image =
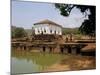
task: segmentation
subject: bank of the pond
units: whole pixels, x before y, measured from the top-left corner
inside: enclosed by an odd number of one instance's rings
[[[69,58],[62,59],[59,63],[53,64],[53,65],[48,67],[45,71],[68,71],[81,70],[94,69],[96,68],[96,64],[95,57],[87,56],[69,56]]]

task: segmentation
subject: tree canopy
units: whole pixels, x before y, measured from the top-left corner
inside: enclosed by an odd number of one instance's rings
[[[81,33],[90,35],[91,34],[93,33],[94,35],[96,30],[95,18],[96,14],[95,15],[95,10],[96,10],[95,6],[91,6],[79,5],[65,4],[57,4],[56,2],[55,6],[58,10],[59,9],[61,15],[66,16],[66,17],[70,15],[70,14],[74,7],[75,9],[75,7],[78,8],[84,15],[84,17],[88,16],[88,19],[84,20],[84,21],[80,27],[79,30]],[[90,14],[87,14],[87,10],[91,11],[90,12]]]
[[[17,27],[13,27],[11,32],[12,36],[12,38],[19,38],[27,36],[27,34],[24,29],[24,28]]]

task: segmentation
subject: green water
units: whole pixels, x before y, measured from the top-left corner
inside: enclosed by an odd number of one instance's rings
[[[29,52],[21,51],[23,52],[19,51],[14,51],[12,52],[11,65],[11,72],[14,73],[26,73],[39,72],[43,72],[41,71],[48,69],[46,68],[54,64],[59,62],[63,59],[65,59],[63,58],[67,55],[62,54],[58,54],[44,53],[39,53]]]
[[[42,72],[46,72],[50,66],[51,67],[53,65],[59,63],[57,64],[61,63],[60,64],[68,65],[71,70],[90,69],[94,69],[96,65],[95,61],[95,57],[87,56],[76,55],[66,54],[61,54],[45,53],[38,53],[22,51],[13,50],[12,52],[11,61],[11,72],[12,74],[21,73],[29,73]],[[86,61],[90,62],[88,63],[84,62]],[[59,68],[55,68],[58,69],[62,67],[57,67]],[[78,62],[82,61],[81,62],[81,63]],[[84,66],[85,64],[85,68]],[[52,69],[51,71],[53,71]]]

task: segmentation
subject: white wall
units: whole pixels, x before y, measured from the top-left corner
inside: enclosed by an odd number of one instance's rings
[[[61,27],[55,26],[56,25],[51,25],[50,24],[49,29],[53,31],[52,32],[54,35],[56,30],[56,34],[61,35],[62,35],[62,31]]]
[[[40,24],[38,25],[34,25],[35,34],[41,34],[43,31],[43,34],[55,34],[55,30],[56,32],[56,34],[61,35],[62,35],[62,31],[61,27],[60,27],[53,25],[44,24]],[[52,30],[52,33],[49,31]],[[45,33],[45,31],[46,31],[46,32]]]

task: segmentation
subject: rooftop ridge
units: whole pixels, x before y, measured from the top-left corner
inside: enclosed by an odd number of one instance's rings
[[[35,25],[42,24],[48,24],[55,25],[61,27],[62,27],[62,26],[54,22],[47,19],[43,20],[39,22],[33,24]]]

